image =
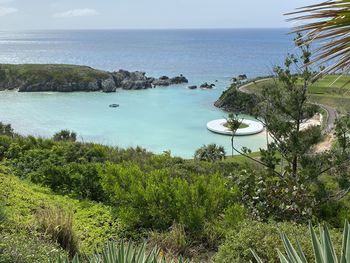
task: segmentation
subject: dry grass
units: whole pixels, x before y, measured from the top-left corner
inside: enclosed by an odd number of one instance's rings
[[[149,245],[152,247],[157,247],[161,249],[165,254],[175,258],[180,255],[184,255],[188,254],[188,248],[189,246],[185,231],[183,226],[179,224],[173,224],[173,225],[168,232],[161,233],[155,232],[150,235]]]
[[[52,241],[56,242],[72,256],[78,252],[78,244],[76,236],[73,230],[73,215],[71,212],[67,213],[64,209],[56,207],[47,208],[41,209],[36,212],[36,216],[39,227],[44,233],[52,239]]]

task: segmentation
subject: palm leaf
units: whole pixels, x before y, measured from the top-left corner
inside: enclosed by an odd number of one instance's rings
[[[330,63],[322,73],[335,73],[340,71],[347,73],[350,71],[350,0],[333,0],[300,8],[295,12],[286,14],[293,17],[287,20],[291,21],[306,22],[301,25],[294,27],[293,32],[306,32],[307,39],[310,41],[322,41],[320,49],[318,48],[311,62],[321,64]]]

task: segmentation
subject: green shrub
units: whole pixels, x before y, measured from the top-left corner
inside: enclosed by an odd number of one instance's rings
[[[208,144],[210,145],[205,145],[200,148],[197,150],[196,151],[194,155],[194,159],[202,161],[206,161],[213,162],[220,161],[224,159],[225,159],[226,154],[225,150],[223,146],[218,146],[215,144]]]
[[[291,241],[295,246],[297,240],[303,248],[305,254],[308,259],[313,258],[313,250],[310,238],[309,230],[307,225],[301,225],[290,223],[277,223],[273,222],[269,223],[264,223],[251,221],[245,223],[228,233],[225,241],[215,257],[215,263],[249,262],[255,259],[251,251],[252,249],[265,262],[279,262],[279,259],[275,249],[283,250],[283,243],[281,242],[280,233],[282,232],[293,238]],[[335,246],[338,251],[341,247],[341,234],[335,231],[331,231],[331,234],[334,240]]]
[[[0,233],[0,263],[10,263],[17,262],[23,263],[44,262],[48,262],[48,259],[52,256],[61,255],[63,258],[66,254],[58,245],[47,240],[44,236],[38,235],[34,232],[29,232],[25,230],[20,230],[12,229],[13,225],[12,224],[11,230],[2,230]]]
[[[44,164],[34,172],[27,175],[32,182],[46,185],[56,192],[63,194],[69,194],[78,198],[88,199],[96,201],[105,201],[105,195],[100,184],[100,179],[98,175],[97,164],[84,162],[82,163],[69,163],[63,166],[46,163]]]
[[[1,122],[0,123],[0,135],[4,135],[12,137],[15,135],[14,131],[10,124],[5,124]]]
[[[53,140],[56,141],[76,141],[77,135],[76,133],[68,130],[63,130],[59,132],[58,131],[55,135],[54,133]]]
[[[172,226],[174,222],[182,224],[191,232],[196,232],[202,229],[206,221],[215,220],[228,207],[233,205],[238,195],[237,189],[227,184],[227,180],[222,175],[216,174],[203,175],[187,174],[185,178],[172,176],[168,170],[156,170],[146,174],[141,171],[139,167],[131,164],[118,165],[107,163],[101,170],[100,175],[104,191],[108,194],[109,199],[118,211],[119,218],[127,225],[133,228],[149,228],[159,230],[165,230]]]

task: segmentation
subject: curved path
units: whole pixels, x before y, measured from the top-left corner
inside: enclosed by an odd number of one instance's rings
[[[325,127],[325,131],[328,133],[332,131],[334,129],[335,125],[335,121],[336,121],[338,117],[338,113],[336,109],[331,107],[327,105],[316,103],[311,103],[317,105],[324,109],[327,113],[327,122]],[[238,88],[241,91],[245,93],[254,93],[248,89],[247,88],[252,85],[257,83],[269,80],[271,78],[263,78],[265,79],[261,79],[251,82],[250,82]]]
[[[329,106],[322,104],[316,103],[312,103],[316,105],[317,105],[322,108],[327,112],[327,122],[325,128],[326,132],[331,132],[335,127],[335,123],[338,118],[338,112],[333,108]]]

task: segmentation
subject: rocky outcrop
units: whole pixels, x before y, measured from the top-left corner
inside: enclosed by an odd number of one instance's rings
[[[234,85],[233,84],[230,88],[223,92],[219,99],[214,103],[215,106],[229,112],[241,113],[250,114],[254,114],[254,109],[257,104],[258,104],[259,100],[259,99],[256,95],[252,94],[248,94],[241,91]]]
[[[199,87],[202,89],[211,89],[216,86],[214,85],[216,84],[208,84],[207,82],[203,84]]]
[[[180,76],[175,76],[177,77],[170,78],[166,76],[163,76],[158,79],[154,79],[152,82],[153,86],[167,86],[179,84],[188,83],[188,79],[181,74]]]
[[[117,87],[116,86],[115,82],[112,76],[110,78],[100,81],[100,88],[101,88],[103,92],[109,93],[111,92],[115,92]]]
[[[147,89],[159,86],[168,86],[176,84],[188,83],[188,80],[182,75],[171,78],[164,76],[158,79],[146,76],[145,72],[138,71],[132,72],[121,70],[113,72],[109,72],[93,69],[89,67],[69,65],[43,65],[0,65],[0,90],[5,90],[16,89],[22,92],[33,92],[48,91],[63,92],[86,91],[91,91],[114,92],[118,89],[133,90]]]
[[[187,88],[192,90],[197,89],[197,86],[195,85],[191,86],[190,86]]]

